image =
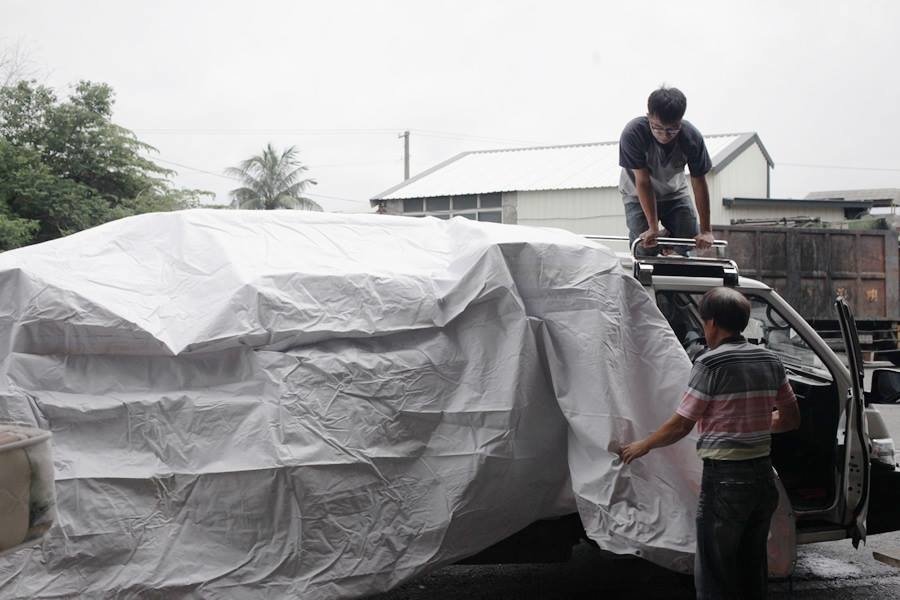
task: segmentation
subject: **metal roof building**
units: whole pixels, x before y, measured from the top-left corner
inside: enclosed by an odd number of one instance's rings
[[[486,221],[564,228],[577,233],[625,234],[624,210],[618,188],[620,173],[617,141],[582,144],[463,152],[373,197],[371,203],[388,213],[445,218],[460,216]],[[774,216],[807,216],[830,220],[843,220],[843,209],[831,204],[806,202],[801,206],[788,200],[770,201],[770,171],[774,163],[756,133],[710,135],[704,138],[713,166],[708,176],[712,224],[730,224],[732,220]]]
[[[887,208],[900,206],[900,188],[877,188],[875,189],[858,189],[844,190],[818,191],[807,194],[805,200],[820,200],[844,202],[867,203],[873,208]]]

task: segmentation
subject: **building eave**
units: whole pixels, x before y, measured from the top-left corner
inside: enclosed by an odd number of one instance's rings
[[[809,206],[824,207],[847,208],[872,208],[873,202],[865,200],[848,200],[841,198],[823,199],[767,198],[727,197],[722,199],[723,205],[730,207],[737,204],[744,205],[764,205],[779,204],[787,206]]]

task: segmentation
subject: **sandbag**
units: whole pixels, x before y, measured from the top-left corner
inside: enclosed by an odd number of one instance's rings
[[[28,541],[34,541],[47,531],[55,517],[55,502],[53,482],[53,469],[49,447],[50,433],[41,430],[13,424],[0,423],[0,553],[10,551]]]

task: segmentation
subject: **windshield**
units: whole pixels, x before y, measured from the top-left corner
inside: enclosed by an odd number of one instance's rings
[[[752,296],[750,298],[752,307],[750,320],[744,334],[748,341],[761,345],[778,354],[782,361],[787,366],[791,365],[807,367],[827,373],[826,367],[815,353],[774,307],[760,298]]]
[[[748,296],[751,302],[751,317],[743,335],[751,343],[762,346],[776,353],[786,366],[815,371],[818,375],[829,377],[827,369],[815,353],[777,310],[762,298],[755,296]],[[671,291],[657,291],[657,304],[691,359],[694,360],[706,350],[703,329],[698,307],[703,293],[694,293]]]

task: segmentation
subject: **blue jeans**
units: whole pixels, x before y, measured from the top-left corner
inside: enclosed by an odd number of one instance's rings
[[[778,494],[769,457],[742,461],[724,461],[704,460],[702,483],[697,515],[697,552],[695,556],[695,583],[698,599],[756,600],[765,598],[768,578],[767,557],[767,540],[771,518],[778,504]]]
[[[699,234],[699,223],[689,196],[672,200],[657,201],[657,216],[671,237],[684,238],[693,238]],[[649,226],[640,204],[638,201],[625,201],[625,210],[626,222],[629,232],[629,240],[632,244]],[[655,255],[659,252],[658,248],[645,249],[638,245],[637,250],[638,255]],[[687,251],[681,247],[677,247],[682,254]]]

